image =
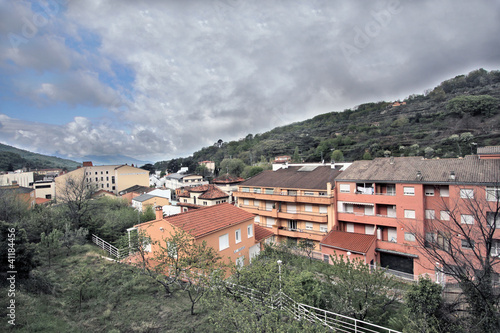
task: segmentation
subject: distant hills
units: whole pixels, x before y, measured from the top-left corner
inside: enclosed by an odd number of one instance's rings
[[[0,143],[0,170],[5,171],[11,171],[26,167],[32,169],[59,168],[65,168],[69,170],[73,169],[82,164],[68,159],[59,158],[59,157],[43,155]]]
[[[158,162],[154,166],[160,170],[181,164],[195,170],[198,161],[213,160],[218,166],[224,158],[239,158],[248,166],[260,161],[268,161],[279,155],[289,155],[300,161],[313,162],[324,160],[328,162],[334,157],[338,162],[387,156],[457,157],[476,152],[478,146],[500,145],[500,70],[490,71],[479,69],[464,75],[460,75],[446,81],[422,94],[411,95],[402,101],[383,101],[368,103],[349,109],[322,114],[308,120],[276,128],[262,134],[249,134],[244,138],[237,141],[225,142],[219,141],[196,152],[190,157]]]

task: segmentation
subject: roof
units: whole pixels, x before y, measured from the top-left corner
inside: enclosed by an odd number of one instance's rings
[[[164,220],[174,226],[182,229],[190,234],[195,238],[199,238],[204,236],[229,227],[235,225],[251,220],[253,221],[254,215],[243,210],[228,203],[223,203],[225,204],[216,205],[189,211],[179,214],[164,218]]]
[[[225,198],[229,197],[229,195],[216,187],[215,185],[211,184],[205,184],[207,185],[202,185],[191,187],[185,187],[183,190],[179,192],[178,197],[190,197],[189,192],[202,193],[199,197],[201,199],[208,199],[208,200],[212,199]]]
[[[320,243],[322,247],[323,246],[329,247],[337,249],[359,253],[363,254],[367,253],[370,248],[376,239],[376,235],[371,235],[356,233],[352,233],[332,230],[329,234],[326,235]]]
[[[271,229],[260,226],[261,225],[254,224],[255,236],[255,240],[258,242],[271,236],[274,235],[274,234]]]
[[[487,146],[485,147],[478,147],[477,152],[477,154],[483,154],[481,155],[488,154],[500,154],[500,146]]]
[[[223,184],[236,183],[244,181],[245,179],[240,177],[236,177],[227,173],[225,174],[220,176],[212,180],[214,181],[211,181],[215,184]]]
[[[16,193],[17,194],[25,194],[30,193],[35,190],[32,188],[24,187],[16,185],[10,185],[8,186],[2,186],[0,187],[0,191],[11,191]]]
[[[37,205],[46,204],[52,201],[50,199],[42,198],[35,198],[35,202]]]
[[[282,168],[275,171],[270,170],[266,170],[255,176],[241,183],[240,186],[252,186],[273,187],[292,188],[311,189],[326,190],[328,181],[333,184],[334,179],[341,173],[339,168],[331,168],[330,164],[325,165],[318,165],[313,170],[298,166],[290,166],[287,168]]]
[[[337,181],[384,181],[414,183],[469,183],[473,184],[484,183],[498,183],[500,180],[500,159],[479,159],[477,155],[469,155],[464,158],[444,159],[425,159],[417,157],[377,158],[371,161],[356,161],[339,176],[335,179]],[[450,178],[450,174],[453,170],[455,176],[454,180]],[[417,177],[418,172],[420,172],[421,177]]]
[[[155,189],[150,187],[138,185],[135,185],[128,188],[121,191],[120,190],[120,195],[121,195],[132,192],[137,193],[147,193]]]
[[[132,199],[133,201],[142,202],[149,200],[149,199],[157,197],[158,196],[147,194],[147,193],[138,196]]]

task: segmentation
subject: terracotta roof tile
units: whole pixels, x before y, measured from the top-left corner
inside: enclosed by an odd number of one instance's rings
[[[479,154],[500,154],[500,146],[488,146],[484,147],[478,147],[477,152]]]
[[[320,242],[321,246],[325,246],[348,251],[365,254],[369,249],[376,239],[376,235],[369,235],[356,233],[352,233],[332,230],[324,239]]]
[[[237,224],[250,220],[253,220],[254,215],[243,210],[228,203],[223,203],[225,204],[216,205],[189,211],[187,212],[164,218],[165,221],[188,232],[196,238],[198,238],[225,228]]]
[[[213,179],[212,183],[213,182],[215,184],[221,184],[234,183],[241,182],[245,180],[244,178],[232,176],[229,174],[225,174]]]
[[[254,224],[255,236],[255,240],[258,242],[273,235],[275,235],[274,234],[271,229],[260,226],[261,225]]]

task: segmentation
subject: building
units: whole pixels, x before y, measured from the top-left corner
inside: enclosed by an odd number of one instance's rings
[[[213,179],[212,182],[215,185],[221,190],[228,194],[229,196],[229,202],[233,202],[234,201],[233,192],[239,191],[238,190],[238,185],[245,180],[244,178],[232,176],[227,173],[225,174]]]
[[[158,249],[159,245],[153,243],[157,241],[161,242],[175,232],[176,227],[181,229],[191,235],[194,242],[201,243],[205,241],[209,247],[215,249],[224,260],[229,260],[240,265],[245,265],[249,263],[251,258],[260,252],[260,243],[255,241],[254,223],[253,222],[254,215],[236,207],[228,203],[199,209],[163,218],[161,209],[157,209],[157,215],[155,220],[147,222],[134,226],[138,231],[143,231],[151,238],[153,245],[148,249],[150,253]]]
[[[110,165],[96,166],[92,165],[92,162],[84,162],[84,166],[75,170],[55,178],[56,184],[56,197],[63,194],[68,178],[78,183],[84,183],[88,188],[92,188],[96,191],[101,190],[105,190],[117,194],[122,191],[135,185],[145,186],[149,186],[149,171],[126,165]]]
[[[498,215],[491,215],[498,207],[498,199],[500,195],[500,159],[483,158],[480,154],[463,158],[430,160],[419,157],[377,158],[371,161],[356,161],[345,171],[335,179],[335,193],[337,204],[337,211],[332,233],[322,241],[322,250],[324,254],[331,254],[330,249],[335,249],[337,254],[361,255],[367,263],[376,264],[404,273],[411,277],[427,273],[432,275],[437,271],[436,262],[428,262],[416,238],[425,236],[425,246],[441,246],[445,249],[452,245],[461,250],[465,250],[471,245],[464,243],[463,233],[470,228],[471,232],[480,227],[480,221],[474,222],[474,216],[468,205],[473,198],[481,205],[478,211],[483,212],[491,225],[500,224]],[[436,228],[437,221],[444,226],[451,224],[454,219],[460,221],[462,231],[444,234]],[[500,231],[495,231],[494,235],[498,240],[498,253],[500,253]],[[368,246],[372,238],[376,246]],[[360,243],[367,244],[360,250]]]
[[[477,152],[478,155],[480,159],[500,159],[500,146],[488,146],[486,147],[478,147]]]
[[[170,203],[168,198],[150,194],[151,193],[147,193],[138,196],[132,199],[132,207],[141,212],[145,210],[148,206],[154,207],[159,206],[169,205]]]
[[[209,183],[208,181],[204,181],[201,175],[188,174],[180,173],[174,173],[165,176],[165,181],[164,185],[166,188],[174,190],[182,187],[189,186],[205,185]]]
[[[283,163],[290,162],[292,158],[290,157],[292,156],[284,155],[282,156],[276,156],[273,163]]]
[[[216,186],[212,184],[208,184],[206,185],[197,186],[191,187],[187,187],[180,189],[176,190],[178,200],[177,205],[182,207],[184,212],[185,211],[192,209],[200,208],[206,206],[211,206],[220,204],[225,203],[229,201],[229,195],[221,190]]]
[[[123,190],[118,193],[119,196],[124,199],[130,204],[132,204],[132,199],[140,195],[151,192],[153,188],[147,186],[135,185]]]
[[[33,185],[33,187],[35,190],[35,198],[54,199],[55,197],[55,191],[56,185],[54,180],[53,179],[51,180],[47,180],[35,181]]]
[[[319,243],[334,226],[334,180],[341,172],[340,167],[330,164],[289,165],[285,163],[282,168],[274,171],[267,170],[239,184],[239,190],[233,194],[236,198],[238,207],[256,215],[255,222],[262,227],[269,228],[275,236],[275,241],[289,241],[295,243],[303,238],[314,242],[315,248],[319,252]]]
[[[0,186],[5,186],[14,185],[16,184],[23,187],[32,187],[34,182],[34,173],[32,172],[23,172],[19,170],[15,172],[11,172],[4,174],[0,175]]]
[[[20,200],[27,203],[28,207],[34,207],[36,203],[35,192],[34,188],[28,187],[23,187],[16,184],[6,186],[0,186],[0,196],[7,196],[11,195],[16,197]]]
[[[208,171],[213,174],[215,171],[215,162],[206,160],[208,161],[202,161],[197,163],[201,166],[205,166]]]

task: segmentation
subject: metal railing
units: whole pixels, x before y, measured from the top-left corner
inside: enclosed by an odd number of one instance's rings
[[[119,249],[116,247],[105,241],[94,234],[92,234],[92,242],[108,253],[112,256],[118,259],[125,258],[128,254],[128,249]]]

